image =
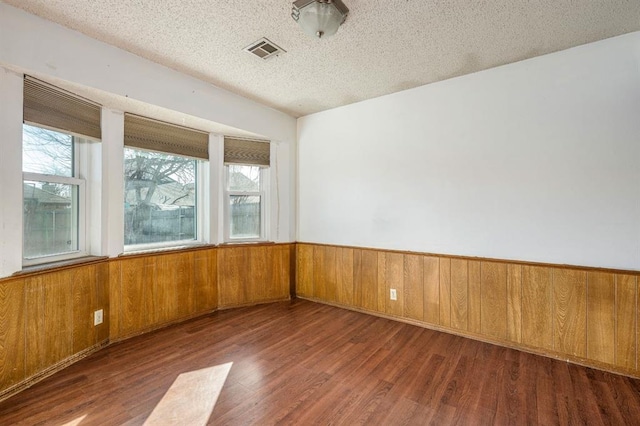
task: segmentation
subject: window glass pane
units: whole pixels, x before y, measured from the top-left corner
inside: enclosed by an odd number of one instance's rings
[[[154,152],[125,148],[125,245],[191,240],[196,240],[196,160],[190,158]]]
[[[230,216],[231,220],[230,229],[230,238],[260,238],[260,207],[260,196],[236,195],[230,195]]]
[[[24,207],[23,219],[24,247],[24,258],[33,258],[66,253],[78,250],[78,220],[77,216],[78,190],[77,185],[42,182],[24,181],[23,187],[24,195],[23,201]]]
[[[228,165],[228,186],[230,191],[256,192],[260,192],[260,167],[256,166],[234,165]]]
[[[29,172],[34,173],[72,177],[74,173],[73,160],[73,137],[70,135],[25,124],[23,126],[23,172]]]

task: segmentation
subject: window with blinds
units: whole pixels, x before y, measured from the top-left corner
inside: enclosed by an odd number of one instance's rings
[[[224,160],[225,164],[237,164],[252,165],[264,167],[269,167],[270,163],[270,143],[266,141],[245,140],[241,139],[225,137],[224,142]]]
[[[137,250],[156,247],[168,247],[191,243],[201,240],[199,218],[206,220],[199,212],[203,205],[198,199],[199,185],[206,185],[205,180],[199,178],[198,170],[202,160],[208,160],[208,133],[126,113],[124,122],[125,224],[124,230],[125,250]]]
[[[209,159],[208,144],[209,137],[208,133],[159,121],[131,114],[125,114],[124,127],[124,144],[129,147],[161,152],[207,160]]]
[[[83,163],[88,147],[87,139],[101,140],[101,106],[69,92],[29,76],[25,76],[23,92],[23,219],[23,265],[32,265],[79,257],[87,254],[87,191],[86,186],[87,164]]]
[[[25,76],[24,83],[24,99],[23,118],[24,122],[58,130],[68,133],[84,136],[96,140],[101,140],[101,106],[83,98],[29,76]]]
[[[266,141],[245,140],[225,137],[224,142],[225,181],[225,241],[260,241],[268,238],[268,233],[266,216],[268,202],[269,186],[268,174],[270,163],[270,143]]]

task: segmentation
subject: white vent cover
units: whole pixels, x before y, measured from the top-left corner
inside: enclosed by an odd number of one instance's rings
[[[261,59],[266,60],[282,53],[286,53],[286,51],[265,38],[263,38],[242,49]]]

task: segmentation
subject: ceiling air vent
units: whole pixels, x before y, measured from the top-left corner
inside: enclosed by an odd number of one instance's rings
[[[263,38],[259,40],[246,47],[244,50],[256,56],[261,59],[266,60],[282,53],[286,53],[286,51],[276,45],[267,39]]]

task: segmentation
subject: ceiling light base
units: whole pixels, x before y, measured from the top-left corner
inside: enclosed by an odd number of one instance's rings
[[[341,24],[346,20],[349,10],[341,0],[298,0],[293,3],[291,16],[300,25],[304,32],[314,37],[321,38],[331,36],[336,33]]]

